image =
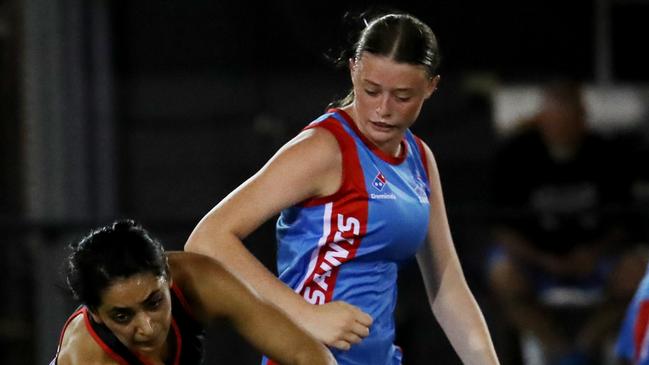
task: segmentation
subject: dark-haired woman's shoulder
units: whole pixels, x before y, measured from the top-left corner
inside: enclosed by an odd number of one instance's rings
[[[84,315],[79,315],[70,321],[64,333],[57,359],[57,365],[115,365],[119,364],[107,354],[94,339],[86,328]]]

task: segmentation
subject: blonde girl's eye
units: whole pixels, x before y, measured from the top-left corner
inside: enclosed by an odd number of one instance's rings
[[[373,90],[365,89],[365,93],[370,96],[377,96],[379,94],[378,91]]]
[[[404,91],[398,91],[400,92],[396,92],[393,94],[395,99],[399,102],[407,102],[411,100],[413,96],[413,94],[412,92]]]

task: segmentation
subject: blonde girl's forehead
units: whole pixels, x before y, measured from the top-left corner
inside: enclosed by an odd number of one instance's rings
[[[408,89],[419,86],[423,82],[431,80],[424,66],[416,65],[405,63],[400,63],[386,57],[378,56],[372,56],[357,61],[355,67],[355,72],[360,81],[378,85],[390,86],[397,89]]]

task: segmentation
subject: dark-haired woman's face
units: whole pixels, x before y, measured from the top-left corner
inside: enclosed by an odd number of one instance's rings
[[[378,146],[398,146],[406,129],[412,125],[419,115],[424,101],[432,94],[438,81],[438,77],[430,78],[424,67],[403,63],[398,63],[389,58],[368,53],[363,53],[361,60],[352,60],[350,65],[355,97],[353,107],[355,120],[363,134]]]
[[[120,341],[130,349],[147,356],[157,356],[163,351],[170,327],[171,321],[171,312],[170,289],[167,278],[156,276],[150,273],[145,274],[139,274],[123,279],[119,279],[102,292],[101,304],[92,314],[95,321],[105,324],[115,335]]]

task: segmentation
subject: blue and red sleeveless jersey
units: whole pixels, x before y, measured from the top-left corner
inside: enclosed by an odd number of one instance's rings
[[[616,346],[616,353],[619,358],[625,359],[631,363],[637,365],[649,365],[649,269],[640,284],[629,306],[619,334]]]
[[[202,363],[204,351],[203,347],[205,332],[203,327],[193,316],[190,308],[181,291],[176,285],[171,285],[172,317],[171,327],[172,355],[167,363],[173,365],[198,365]],[[81,305],[68,319],[64,325],[59,342],[59,349],[66,330],[71,321],[82,314],[86,329],[100,347],[113,359],[121,365],[150,365],[148,361],[126,347],[105,325],[95,322],[90,315],[87,307]],[[49,365],[57,365],[58,352]]]
[[[332,110],[310,124],[307,128],[323,128],[334,134],[342,153],[342,183],[340,189],[331,196],[311,199],[282,211],[277,223],[278,252],[277,256],[279,278],[312,304],[321,304],[340,300],[359,307],[373,318],[369,336],[348,351],[332,351],[339,364],[401,364],[401,351],[394,345],[395,327],[393,315],[397,296],[397,273],[399,264],[411,259],[424,241],[428,228],[429,206],[429,189],[425,155],[421,141],[408,130],[401,145],[401,156],[396,158],[385,154],[363,136],[349,115],[341,110]]]

